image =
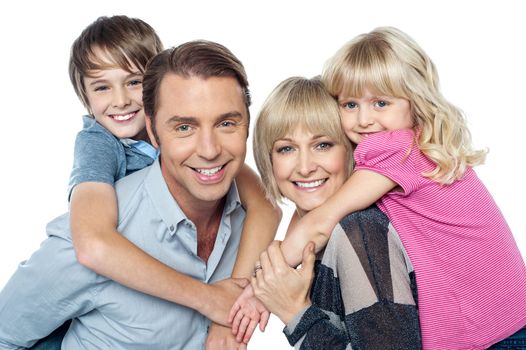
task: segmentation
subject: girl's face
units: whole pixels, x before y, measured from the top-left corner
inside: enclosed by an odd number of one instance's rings
[[[413,127],[413,120],[409,101],[405,99],[388,96],[377,96],[372,94],[369,90],[365,89],[363,96],[359,97],[340,96],[338,100],[341,116],[341,120],[344,131],[348,137],[353,143],[358,144],[369,135],[380,131],[405,129]]]
[[[145,117],[142,100],[142,84],[143,76],[139,69],[133,66],[131,73],[121,68],[112,68],[88,71],[89,76],[84,77],[83,81],[90,109],[90,111],[97,121],[114,135],[119,138],[125,138],[146,139],[145,122]]]
[[[348,155],[345,146],[334,141],[324,135],[315,135],[299,126],[293,132],[274,142],[271,156],[272,160],[273,176],[282,195],[296,204],[299,214],[301,215],[321,205],[340,188],[348,176]]]

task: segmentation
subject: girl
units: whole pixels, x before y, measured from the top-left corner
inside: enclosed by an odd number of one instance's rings
[[[356,166],[354,172],[339,191],[326,202],[303,217],[287,236],[281,247],[290,265],[300,262],[302,249],[309,240],[313,240],[318,248],[325,244],[332,229],[344,215],[367,207],[375,202],[389,218],[398,232],[414,266],[418,288],[418,300],[423,346],[428,349],[484,349],[514,334],[515,339],[525,339],[526,311],[526,267],[508,225],[491,196],[472,169],[484,160],[485,152],[473,149],[465,120],[460,111],[443,97],[439,90],[437,73],[434,65],[422,49],[406,34],[394,28],[379,28],[369,33],[358,36],[341,48],[325,67],[322,78],[329,91],[338,100],[343,130],[356,147],[354,155]]]

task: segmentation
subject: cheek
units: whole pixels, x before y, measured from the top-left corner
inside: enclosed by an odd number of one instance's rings
[[[334,183],[338,188],[342,185],[347,178],[348,168],[349,164],[347,159],[347,155],[346,151],[343,146],[342,149],[337,150],[332,154],[324,159],[325,161],[325,168],[331,175],[334,179]]]
[[[88,97],[88,101],[90,108],[91,112],[95,117],[96,119],[100,117],[104,114],[107,104],[105,103],[105,99],[102,97],[98,97],[94,98],[92,97]]]
[[[272,161],[273,167],[272,166],[273,175],[278,186],[282,183],[286,181],[288,182],[288,178],[291,176],[293,166],[291,161],[287,161],[281,157],[273,157]]]
[[[142,93],[142,88],[141,88],[137,90],[139,90],[140,91],[135,91],[133,97],[137,104],[141,107],[143,106]]]
[[[346,115],[342,114],[341,118],[340,119],[341,125],[344,130],[347,130],[352,129],[355,123],[354,117],[351,115],[347,113]]]

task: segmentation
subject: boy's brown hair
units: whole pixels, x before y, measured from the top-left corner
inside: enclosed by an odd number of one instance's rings
[[[84,77],[88,76],[90,70],[113,68],[120,68],[131,72],[132,67],[134,64],[143,74],[148,60],[163,50],[162,42],[153,28],[145,22],[139,19],[121,15],[109,17],[100,17],[84,29],[78,38],[72,43],[69,65],[69,75],[75,92],[89,112],[90,108],[87,98],[84,83]],[[98,57],[94,50],[102,51],[108,58]]]

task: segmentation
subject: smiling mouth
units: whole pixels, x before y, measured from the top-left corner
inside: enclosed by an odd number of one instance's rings
[[[125,114],[111,114],[110,117],[115,120],[118,121],[126,121],[134,117],[137,113],[137,111],[136,111]]]
[[[322,179],[318,180],[309,182],[300,182],[294,181],[293,183],[297,186],[301,188],[313,188],[318,187],[325,183],[328,180],[326,179]]]
[[[213,176],[219,172],[224,166],[225,165],[221,165],[216,167],[207,169],[193,168],[192,169],[200,174],[207,176]]]

